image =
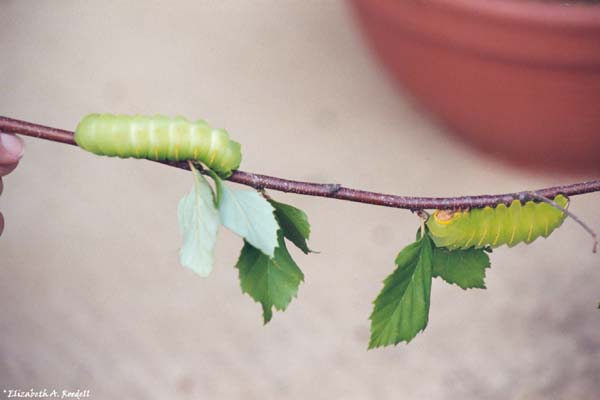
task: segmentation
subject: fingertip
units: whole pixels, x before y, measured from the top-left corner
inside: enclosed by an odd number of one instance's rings
[[[25,147],[23,139],[13,134],[9,134],[0,132],[0,163],[13,163],[21,159],[25,151]]]
[[[0,163],[0,176],[3,176],[8,174],[14,170],[17,166],[18,165],[18,161],[14,161],[16,162],[4,164]],[[0,158],[1,160],[1,156]]]

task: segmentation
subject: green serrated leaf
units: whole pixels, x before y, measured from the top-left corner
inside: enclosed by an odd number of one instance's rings
[[[432,245],[430,237],[426,234],[423,238],[404,248],[398,255],[396,259],[397,269],[384,280],[384,287],[374,302],[374,308],[370,317],[371,323],[371,336],[368,349],[384,346],[395,345],[402,341],[408,342],[427,326],[431,292],[432,270]]]
[[[434,247],[433,254],[433,277],[439,277],[451,284],[455,284],[463,289],[476,288],[485,289],[485,269],[490,267],[490,263],[489,258],[484,249],[479,249],[457,250],[451,251],[444,248]]]
[[[310,225],[308,221],[308,218],[305,212],[295,207],[269,199],[269,201],[275,209],[275,215],[283,232],[284,236],[306,254],[311,252],[306,242],[310,234]]]
[[[213,267],[213,253],[219,225],[219,215],[214,203],[214,194],[206,179],[193,167],[194,185],[190,193],[180,200],[178,208],[178,219],[184,242],[180,251],[180,263],[184,266],[204,277],[208,276]]]
[[[213,178],[217,186],[217,191],[221,194],[218,209],[222,224],[243,238],[253,246],[261,251],[270,257],[274,256],[275,249],[278,245],[277,232],[279,228],[274,215],[274,209],[269,202],[265,199],[256,191],[239,190],[228,188],[216,174]]]
[[[275,250],[274,258],[270,258],[246,241],[235,267],[239,270],[239,275],[242,291],[249,294],[256,301],[262,304],[264,323],[268,323],[272,317],[272,308],[282,311],[286,309],[292,298],[297,296],[298,287],[305,277],[288,252],[281,231],[278,231],[278,246]]]

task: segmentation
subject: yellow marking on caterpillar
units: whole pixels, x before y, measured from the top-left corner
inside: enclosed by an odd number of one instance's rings
[[[196,160],[198,159],[198,151],[199,151],[197,146],[194,146],[193,153],[193,159]]]
[[[514,225],[513,228],[512,232],[511,237],[508,243],[509,245],[509,247],[513,243],[517,227],[518,226]]]
[[[179,146],[177,143],[175,146],[175,161],[179,161]]]
[[[487,234],[489,228],[487,225],[484,231],[480,240],[477,245],[479,248],[483,243],[483,242]]]
[[[501,224],[499,224],[498,231],[496,236],[492,244],[494,246],[496,246],[497,243],[501,233]]]
[[[471,242],[475,237],[476,230],[474,229],[473,228],[473,232],[471,236],[467,242],[466,243],[464,247],[466,248],[469,247],[469,246]]]
[[[158,146],[155,146],[154,151],[155,160],[158,160]]]
[[[211,156],[208,163],[206,164],[211,165],[212,165],[213,162],[216,157],[217,153],[217,152],[216,148],[211,155]]]
[[[548,232],[549,228],[549,224],[547,219],[544,219],[545,232],[544,236],[547,237],[549,233]]]
[[[530,224],[529,230],[527,238],[527,242],[529,242],[530,241],[533,229],[533,224],[534,223]]]
[[[136,157],[136,158],[140,158],[140,151],[139,147],[136,147],[134,150]]]

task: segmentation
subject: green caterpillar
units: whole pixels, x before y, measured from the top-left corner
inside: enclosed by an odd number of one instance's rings
[[[564,213],[548,204],[529,201],[523,206],[519,200],[515,200],[508,206],[501,204],[494,208],[490,207],[476,209],[452,211],[448,210],[437,210],[428,219],[426,223],[433,240],[438,247],[445,247],[451,250],[487,247],[485,246],[497,247],[505,244],[511,247],[521,242],[530,243],[541,236],[545,238],[561,225],[566,217]],[[553,200],[565,209],[568,205],[569,201],[564,195],[558,195]]]
[[[212,128],[204,121],[200,120],[192,122],[183,117],[170,118],[158,115],[152,117],[104,114],[89,114],[83,118],[76,129],[74,138],[76,143],[84,149],[98,155],[115,156],[123,158],[129,157],[156,160],[170,160],[174,161],[187,160],[195,160],[203,162],[206,166],[223,176],[229,176],[232,170],[238,169],[241,159],[241,147],[239,143],[230,139],[228,134],[225,130]]]

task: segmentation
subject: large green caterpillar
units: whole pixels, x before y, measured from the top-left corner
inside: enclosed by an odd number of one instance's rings
[[[564,213],[548,204],[529,201],[522,205],[519,200],[515,200],[508,206],[499,203],[495,208],[489,207],[476,209],[452,211],[448,210],[437,210],[428,219],[426,224],[433,240],[438,247],[445,247],[451,250],[473,248],[480,248],[488,246],[497,247],[505,244],[511,247],[521,242],[530,243],[541,236],[545,238],[561,225],[566,217]],[[565,196],[559,195],[554,198],[554,202],[564,208],[568,206],[568,200]]]
[[[192,122],[183,117],[172,118],[163,116],[137,116],[102,114],[88,114],[79,124],[76,129],[74,139],[79,146],[95,154],[109,156],[142,158],[154,160],[197,160],[202,162],[208,167],[221,175],[226,176],[230,175],[232,170],[237,169],[241,161],[241,147],[239,143],[230,139],[228,134],[225,130],[212,128],[204,121],[200,120]]]

